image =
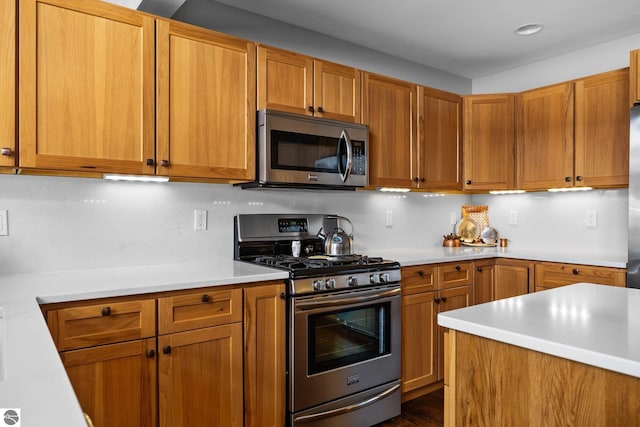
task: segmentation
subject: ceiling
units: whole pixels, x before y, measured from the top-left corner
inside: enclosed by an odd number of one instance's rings
[[[527,1],[511,0],[316,0],[215,0],[221,3],[247,10],[402,58],[471,79],[495,73],[640,32],[640,2],[636,0],[546,0]],[[532,36],[517,36],[512,33],[517,27],[531,23],[544,24],[544,31]]]
[[[630,35],[640,33],[640,2],[636,0],[546,0],[527,1],[515,0],[297,0],[214,0],[219,3],[239,8],[298,26],[470,79],[482,77]],[[535,35],[525,37],[512,34],[517,27],[532,23],[544,24],[544,30]],[[176,9],[186,0],[143,0],[147,4],[154,3],[156,7],[168,4]],[[140,3],[140,0],[108,0],[115,3]]]

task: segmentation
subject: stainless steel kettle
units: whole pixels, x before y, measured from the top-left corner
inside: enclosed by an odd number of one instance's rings
[[[316,236],[324,240],[324,251],[327,256],[344,256],[353,254],[353,232],[354,230],[353,225],[349,219],[345,217],[333,215],[329,215],[324,217],[327,219],[336,219],[336,226],[328,233],[324,233],[322,227],[318,232]],[[351,233],[346,233],[343,228],[340,227],[340,221],[342,220],[348,222],[351,228]]]

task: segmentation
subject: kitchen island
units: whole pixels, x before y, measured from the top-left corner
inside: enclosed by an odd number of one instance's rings
[[[483,304],[439,314],[437,323],[449,329],[445,341],[445,425],[595,425],[640,426],[640,290],[581,283],[564,287]]]

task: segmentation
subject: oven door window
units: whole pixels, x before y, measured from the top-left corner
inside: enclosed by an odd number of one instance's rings
[[[308,374],[311,375],[379,357],[390,353],[390,302],[311,315],[308,319],[308,357]]]

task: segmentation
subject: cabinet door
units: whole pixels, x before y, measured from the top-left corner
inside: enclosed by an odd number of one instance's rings
[[[245,312],[244,317],[245,361],[244,371],[245,375],[244,389],[245,393],[245,427],[280,426],[285,425],[286,391],[285,382],[286,376],[285,357],[285,315],[284,284],[264,285],[245,289]]]
[[[515,184],[515,96],[511,94],[493,94],[491,95],[473,95],[464,97],[464,144],[463,148],[464,162],[464,190],[498,190],[513,189]]]
[[[438,313],[461,308],[467,307],[473,304],[473,290],[472,286],[461,286],[461,287],[443,290],[438,292],[438,298],[436,301],[438,305]],[[438,381],[444,378],[444,334],[445,328],[438,326],[438,377]]]
[[[19,67],[20,77],[19,120],[20,150],[19,161],[21,167],[90,172],[112,172],[142,174],[154,174],[154,19],[150,16],[106,3],[75,0],[24,0],[19,3]]]
[[[520,266],[496,265],[495,270],[495,275],[494,300],[496,300],[521,295],[528,293],[529,285],[529,268]]]
[[[517,95],[517,187],[526,190],[557,188],[573,186],[574,101],[573,96],[573,83],[569,82],[524,92]]]
[[[417,186],[424,189],[455,190],[461,189],[460,172],[460,142],[462,98],[458,95],[420,86],[418,90],[418,163],[417,174],[412,178],[417,179]]]
[[[351,67],[318,60],[314,60],[314,102],[313,104],[316,116],[344,121],[359,123],[361,118],[361,71]]]
[[[16,111],[16,100],[15,96],[16,86],[16,0],[3,0],[0,5],[0,120],[0,166],[16,166],[16,131],[15,127]]]
[[[258,84],[257,88],[258,94],[258,109],[272,109],[300,114],[313,115],[313,59],[303,55],[273,48],[259,46],[257,52]]]
[[[435,292],[424,292],[410,295],[403,295],[402,300],[402,392],[406,393],[437,381],[437,370],[436,359],[437,351],[436,326],[436,305],[434,300]]]
[[[629,68],[600,74],[576,81],[575,86],[575,186],[620,187],[627,186],[629,178],[629,131],[630,113],[627,95],[629,91]]]
[[[152,427],[156,426],[156,369],[155,338],[62,352],[61,357],[67,373],[83,411],[89,415],[96,427],[119,426],[129,426]]]
[[[250,42],[199,28],[171,21],[159,20],[157,24],[158,33],[157,38],[158,174],[176,177],[194,177],[227,180],[252,180],[255,176],[255,45]]]
[[[473,283],[474,291],[474,303],[479,304],[492,301],[494,300],[494,293],[496,278],[496,267],[494,261],[483,261],[475,263],[475,267]]]
[[[640,102],[640,49],[629,52],[630,54],[630,101],[629,105],[632,105],[636,102]]]
[[[369,181],[371,186],[403,187],[410,188],[414,186],[412,179],[417,174],[416,167],[412,162],[415,157],[414,153],[416,141],[415,129],[416,113],[416,85],[368,73],[364,74],[363,116],[363,122],[369,125],[369,166],[370,170]]]
[[[160,427],[243,426],[243,391],[242,322],[177,333],[158,337],[159,413]]]

